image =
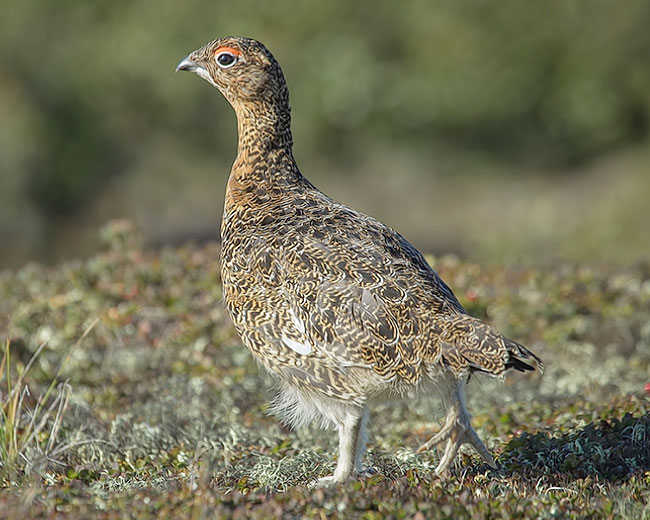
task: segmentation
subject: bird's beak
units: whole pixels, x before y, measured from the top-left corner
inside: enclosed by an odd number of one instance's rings
[[[175,72],[181,71],[185,71],[194,72],[196,71],[198,67],[196,63],[189,59],[189,56],[185,58],[176,66]]]

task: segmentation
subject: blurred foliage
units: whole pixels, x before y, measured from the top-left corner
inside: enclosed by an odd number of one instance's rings
[[[152,156],[168,154],[163,161],[192,167],[215,154],[226,165],[234,154],[235,120],[226,108],[209,108],[223,102],[206,84],[172,76],[173,67],[186,53],[217,36],[237,33],[262,39],[281,62],[290,83],[299,156],[308,161],[317,156],[333,164],[353,165],[369,148],[400,149],[409,152],[463,150],[533,164],[568,165],[647,138],[650,109],[650,4],[644,0],[625,0],[621,2],[552,0],[546,2],[418,0],[403,2],[255,2],[215,2],[34,0],[27,2],[3,1],[0,22],[0,151],[0,191],[3,195],[0,218],[19,220],[34,233],[55,215],[74,215],[82,207],[91,205],[113,177],[133,175]],[[12,230],[3,230],[5,240]]]

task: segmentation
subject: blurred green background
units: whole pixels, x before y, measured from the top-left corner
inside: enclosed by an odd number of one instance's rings
[[[650,3],[646,0],[524,2],[520,0],[324,2],[97,0],[1,1],[0,29],[0,267],[17,266],[28,260],[49,262],[90,253],[97,247],[97,228],[109,218],[125,217],[135,221],[150,245],[217,237],[225,183],[237,145],[234,113],[213,87],[188,74],[172,74],[175,66],[187,53],[219,35],[240,34],[263,40],[283,66],[291,92],[297,158],[304,174],[325,192],[394,226],[427,253],[453,252],[483,261],[544,263],[559,259],[631,262],[650,257]]]

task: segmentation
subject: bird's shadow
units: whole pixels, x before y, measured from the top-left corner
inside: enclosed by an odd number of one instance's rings
[[[576,430],[557,434],[547,431],[533,434],[523,433],[515,437],[508,442],[497,459],[499,467],[491,473],[504,477],[520,476],[535,480],[545,476],[548,481],[564,484],[591,477],[600,481],[621,482],[650,469],[650,412],[636,417],[629,413],[620,419],[609,419],[592,422]],[[477,474],[487,466],[475,467]]]

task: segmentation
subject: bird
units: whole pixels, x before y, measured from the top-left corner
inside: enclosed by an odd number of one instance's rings
[[[298,427],[314,421],[338,431],[338,458],[333,473],[316,480],[315,486],[328,486],[376,473],[375,469],[364,465],[370,409],[378,403],[411,399],[417,395],[440,397],[445,415],[443,426],[420,447],[421,452],[437,446],[442,453],[434,474],[446,475],[462,444],[470,444],[490,467],[497,468],[494,459],[472,427],[465,401],[464,387],[472,374],[481,373],[501,378],[509,368],[524,372],[544,368],[539,357],[522,345],[505,337],[491,326],[469,315],[452,291],[414,246],[397,232],[372,217],[337,202],[316,188],[301,172],[294,158],[288,86],[279,64],[265,45],[251,38],[230,36],[213,40],[187,55],[175,70],[192,72],[220,91],[236,112],[238,132],[237,153],[227,182],[221,229],[221,279],[226,308],[239,336],[254,358],[279,381],[280,390],[270,409],[288,426]]]

